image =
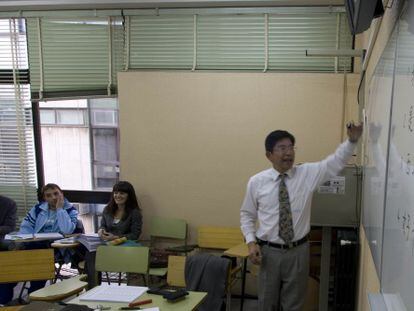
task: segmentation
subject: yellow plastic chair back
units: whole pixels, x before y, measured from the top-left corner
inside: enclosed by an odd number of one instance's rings
[[[244,242],[243,236],[239,227],[221,227],[203,226],[198,227],[198,247],[201,248],[214,249],[225,250],[240,244]]]
[[[34,250],[21,250],[0,252],[0,283],[4,283],[25,281],[48,280],[54,279],[55,275],[54,258],[54,253],[53,249],[38,249]]]
[[[168,261],[167,282],[168,286],[179,287],[184,287],[186,286],[185,279],[185,271],[184,273],[186,257],[184,256],[169,256]]]

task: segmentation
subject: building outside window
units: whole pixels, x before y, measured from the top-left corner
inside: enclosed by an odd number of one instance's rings
[[[105,98],[101,99],[87,99],[39,102],[44,174],[45,182],[53,182],[59,184],[63,189],[74,190],[108,190],[119,180],[119,138],[118,115],[118,104],[116,98]]]

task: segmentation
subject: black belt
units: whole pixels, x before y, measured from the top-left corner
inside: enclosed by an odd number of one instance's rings
[[[309,239],[309,235],[305,235],[304,237],[296,241],[288,243],[289,244],[280,244],[266,241],[256,238],[257,240],[257,244],[261,246],[266,245],[270,247],[272,247],[282,249],[290,249],[300,245],[308,241]]]

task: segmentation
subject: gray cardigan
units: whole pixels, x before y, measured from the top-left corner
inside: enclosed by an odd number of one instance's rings
[[[227,278],[230,267],[230,263],[229,259],[216,256],[204,253],[200,253],[186,258],[185,269],[185,275],[186,289],[192,291],[197,291],[208,292],[207,298],[199,305],[197,310],[202,311],[217,311],[221,310],[222,302],[222,298],[225,293]]]
[[[127,217],[122,219],[116,224],[113,223],[114,219],[112,215],[107,211],[106,207],[103,212],[101,222],[100,229],[103,229],[108,232],[121,237],[125,237],[129,240],[138,240],[142,230],[142,216],[141,212],[137,209],[132,210],[132,211]]]

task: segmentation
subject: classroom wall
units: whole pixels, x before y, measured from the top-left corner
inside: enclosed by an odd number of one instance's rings
[[[373,75],[376,66],[393,30],[401,8],[403,1],[399,0],[394,0],[391,8],[386,8],[385,13],[382,19],[378,19],[373,22],[370,29],[363,34],[355,41],[356,45],[356,48],[362,48],[367,49],[371,40],[374,44],[371,56],[368,60],[368,65],[366,71],[365,79],[364,98],[366,103],[368,99],[369,84]],[[379,276],[376,271],[371,253],[363,227],[361,225],[360,230],[360,240],[361,248],[359,266],[359,270],[357,302],[358,311],[369,311],[371,310],[368,303],[368,293],[375,293],[380,291],[380,283]],[[380,27],[376,38],[372,39],[375,27]],[[385,0],[384,2],[389,2]]]
[[[148,231],[148,220],[153,214],[186,219],[190,226],[190,240],[195,241],[195,230],[199,225],[239,226],[239,212],[248,178],[257,172],[270,166],[266,158],[263,145],[265,136],[274,129],[287,129],[297,136],[297,162],[316,161],[333,152],[342,139],[343,134],[342,127],[344,113],[347,119],[355,119],[356,94],[358,75],[348,74],[345,83],[343,74],[195,72],[139,72],[119,73],[119,95],[121,144],[120,148],[121,178],[131,181],[136,188],[144,214],[144,237]],[[346,101],[344,109],[344,85],[346,89]]]

